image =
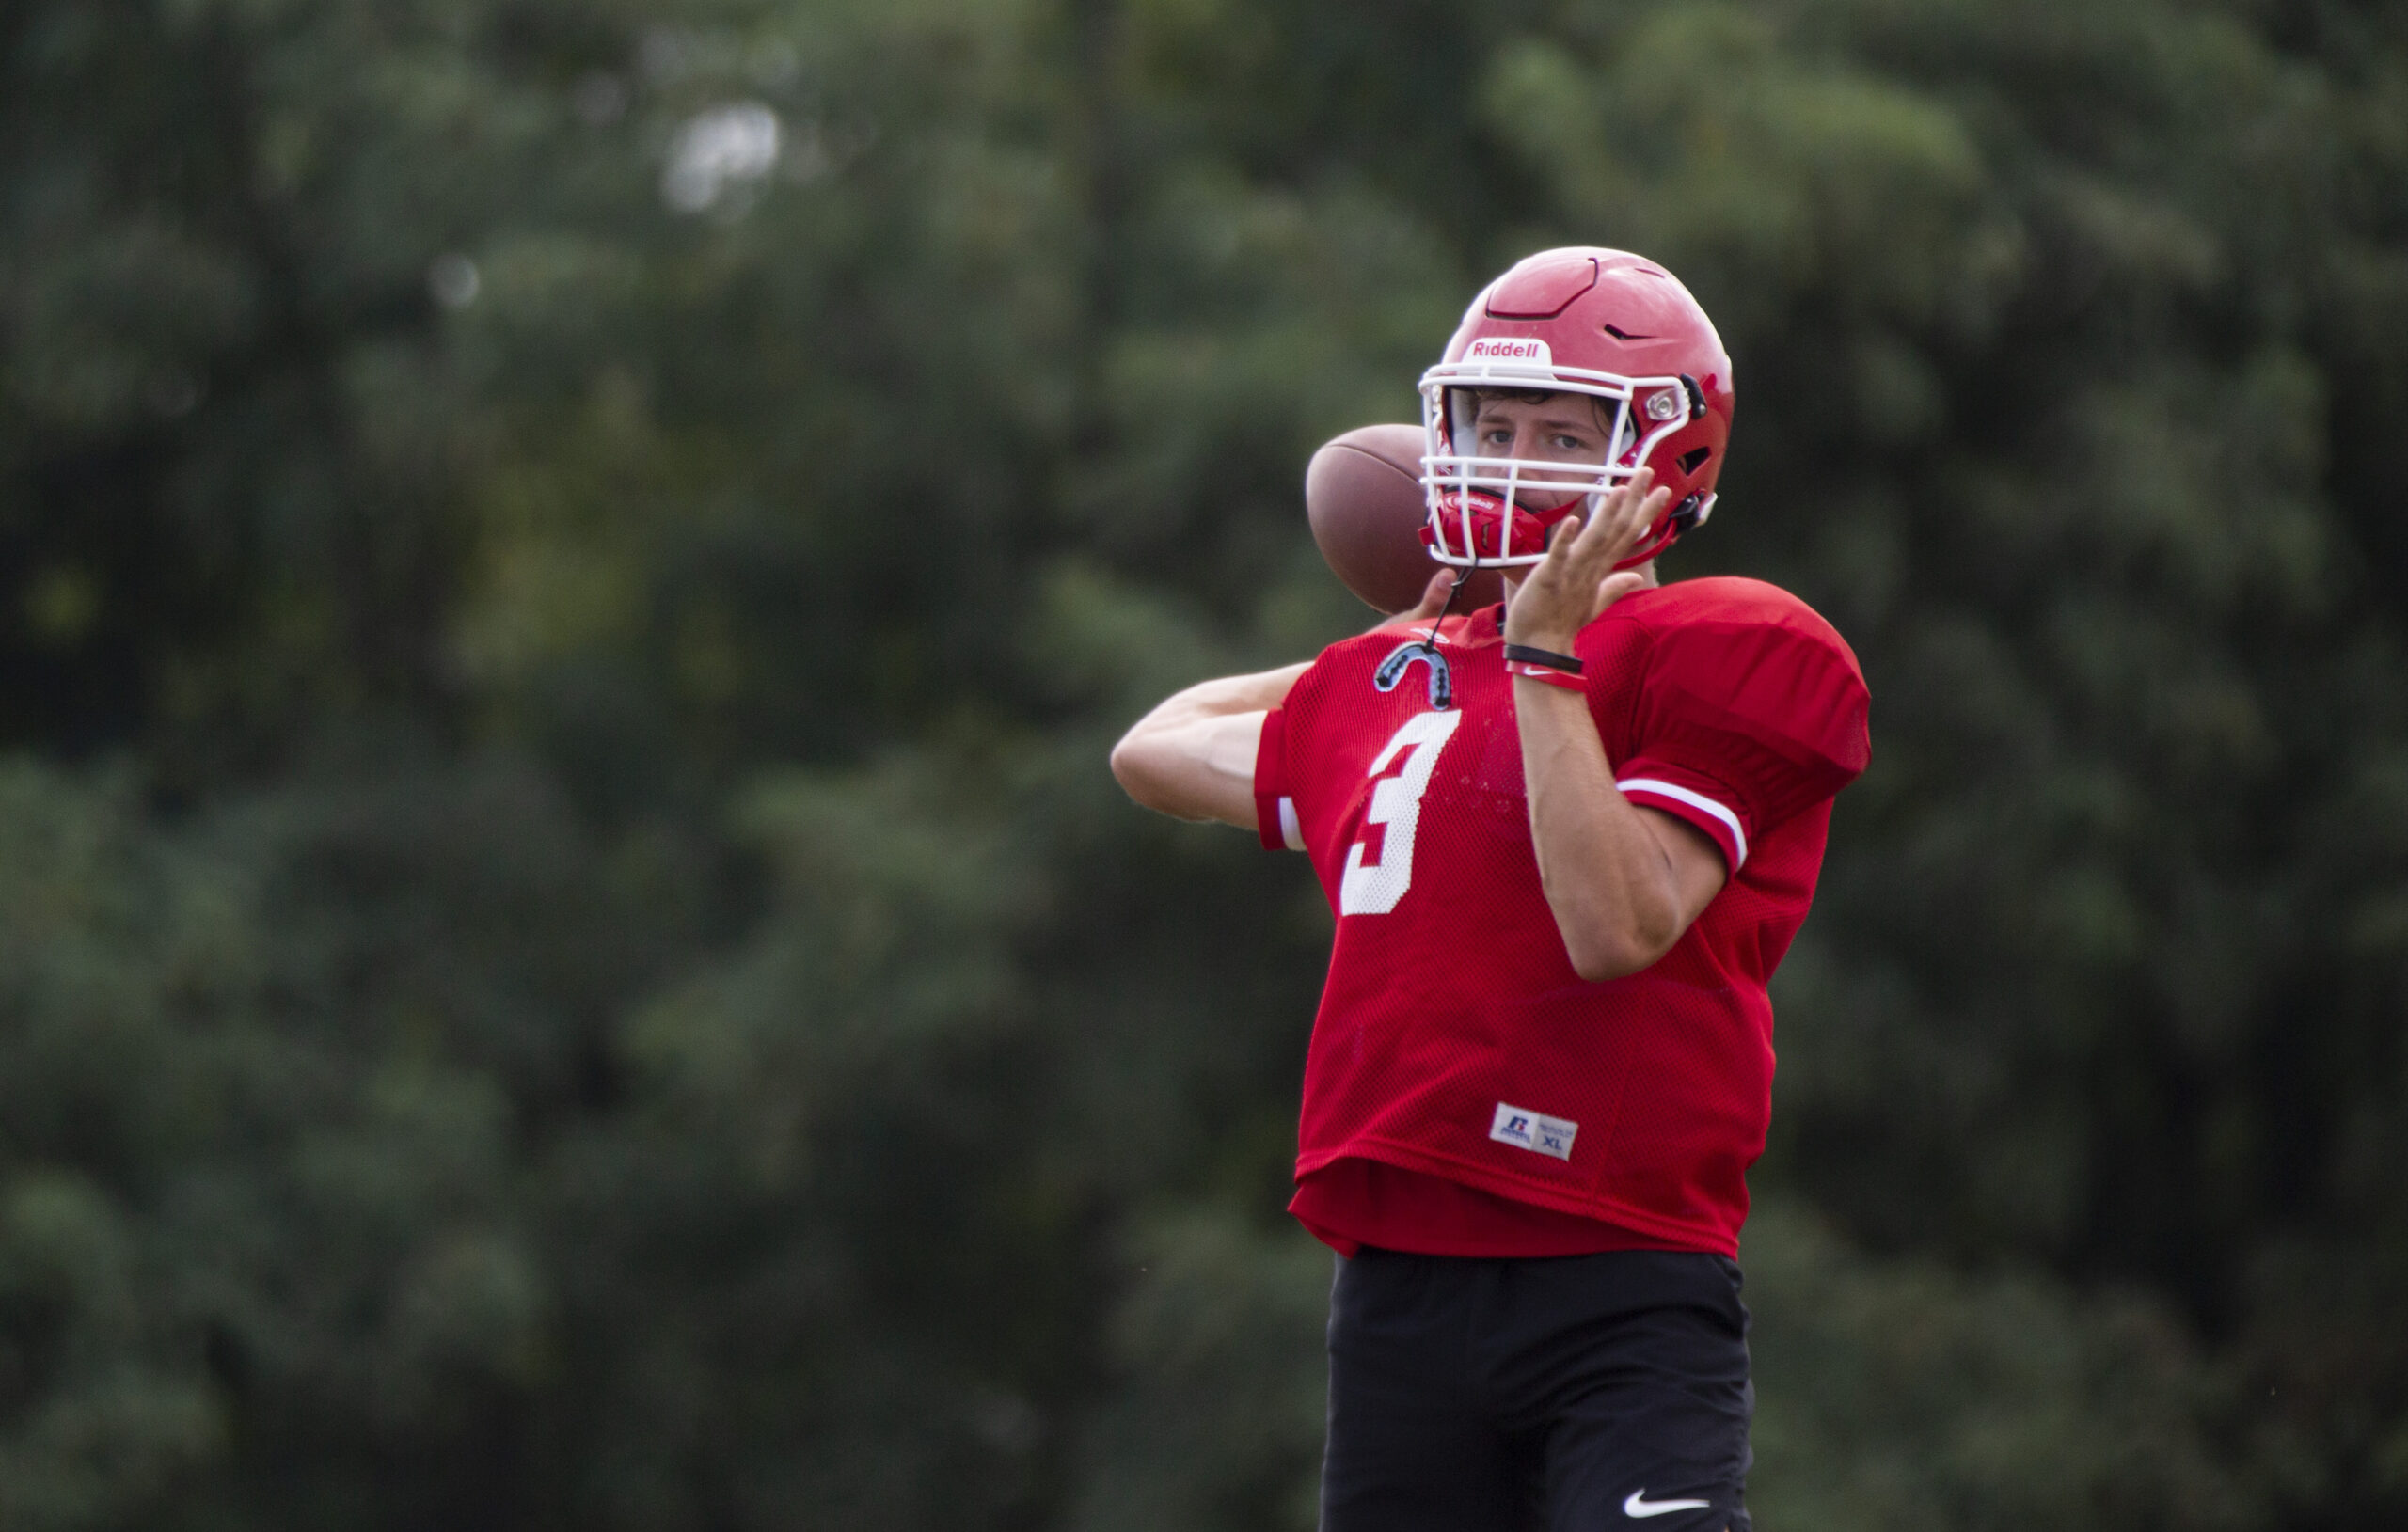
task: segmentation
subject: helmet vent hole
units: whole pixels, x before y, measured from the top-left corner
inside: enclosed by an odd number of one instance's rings
[[[1684,474],[1694,474],[1703,464],[1711,456],[1712,448],[1705,446],[1700,446],[1681,454],[1676,461]]]
[[[1626,341],[1651,340],[1656,337],[1627,332],[1609,323],[1601,326],[1604,332],[1619,340]]]

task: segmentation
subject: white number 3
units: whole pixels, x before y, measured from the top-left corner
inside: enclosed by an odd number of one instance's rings
[[[1460,709],[1420,713],[1404,722],[1371,763],[1367,774],[1377,779],[1402,750],[1413,752],[1396,776],[1375,782],[1364,817],[1364,833],[1378,826],[1386,827],[1378,862],[1365,863],[1366,842],[1359,838],[1349,849],[1339,889],[1340,915],[1390,913],[1411,885],[1413,854],[1420,806],[1443,748],[1463,720]]]

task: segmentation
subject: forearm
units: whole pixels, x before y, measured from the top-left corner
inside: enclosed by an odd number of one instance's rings
[[[1117,745],[1110,759],[1115,776],[1135,802],[1159,812],[1188,820],[1215,820],[1249,829],[1257,828],[1252,775],[1264,715],[1279,705],[1307,665],[1302,663],[1269,671],[1205,681],[1177,693],[1138,720]]]
[[[1271,671],[1212,679],[1191,686],[1166,699],[1133,725],[1126,737],[1134,738],[1147,734],[1175,729],[1200,719],[1251,712],[1259,713],[1280,705],[1297,679],[1310,667],[1307,661]]]
[[[1644,811],[1630,804],[1615,787],[1610,766],[1583,696],[1577,692],[1525,680],[1513,687],[1532,836],[1543,889],[1576,971],[1591,981],[1624,976],[1651,965],[1671,949],[1693,916],[1671,856]]]

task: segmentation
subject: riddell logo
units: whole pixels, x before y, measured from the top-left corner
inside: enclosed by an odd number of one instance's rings
[[[1481,338],[1472,342],[1465,356],[1465,361],[1505,361],[1551,368],[1551,349],[1544,340],[1513,338]]]

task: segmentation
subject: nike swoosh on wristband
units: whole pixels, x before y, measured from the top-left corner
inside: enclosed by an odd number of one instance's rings
[[[1624,1515],[1634,1518],[1647,1518],[1680,1510],[1710,1508],[1711,1502],[1701,1499],[1676,1499],[1649,1502],[1643,1498],[1645,1492],[1643,1487],[1630,1494],[1623,1505]]]

